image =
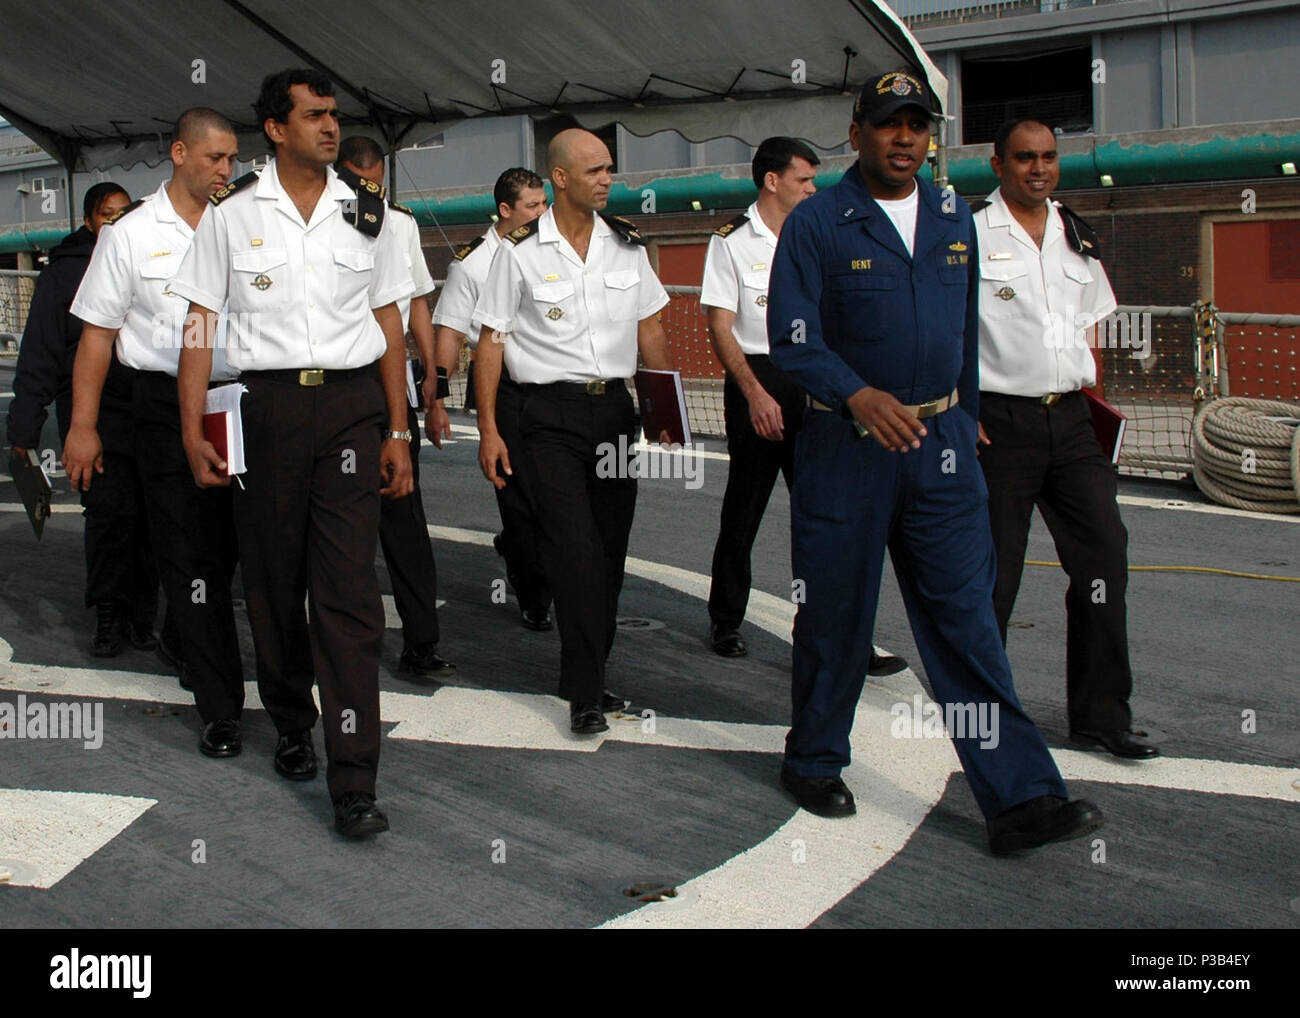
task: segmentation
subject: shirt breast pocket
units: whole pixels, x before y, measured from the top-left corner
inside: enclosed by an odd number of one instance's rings
[[[639,274],[636,270],[623,270],[603,273],[607,310],[611,321],[625,321],[637,319],[637,306]]]
[[[908,315],[901,314],[898,297],[899,277],[890,274],[862,271],[832,276],[827,283],[833,321],[828,324],[828,336],[837,333],[854,342],[873,342],[885,339],[897,331],[903,318],[910,318],[910,300],[906,300]]]
[[[574,298],[575,286],[570,280],[557,281],[532,285],[531,292],[536,316],[557,323],[574,309],[576,302]]]
[[[334,249],[333,254],[335,266],[334,279],[334,295],[335,309],[341,311],[359,303],[368,308],[367,294],[370,286],[375,261],[373,252],[359,249]]]
[[[741,298],[740,303],[742,308],[757,309],[760,315],[765,314],[769,281],[769,270],[745,272],[741,276]]]
[[[1005,260],[993,261],[985,260],[980,263],[980,292],[979,297],[981,314],[991,319],[1004,319],[1021,317],[1032,311],[1028,282],[1028,272],[1025,263],[1019,260]]]
[[[1065,275],[1080,287],[1084,287],[1093,282],[1094,278],[1085,260],[1068,259],[1062,261],[1062,269]]]
[[[167,288],[167,283],[176,276],[183,258],[179,255],[168,255],[149,259],[138,266],[138,274],[145,283],[145,289],[155,295],[159,306],[164,306],[170,301],[188,304]]]
[[[281,309],[287,302],[290,292],[287,251],[283,249],[262,248],[253,250],[232,252],[232,285],[229,299],[232,310],[265,311]]]

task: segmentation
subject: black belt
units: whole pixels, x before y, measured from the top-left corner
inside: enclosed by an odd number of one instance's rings
[[[584,382],[566,381],[547,383],[518,383],[520,389],[526,392],[548,393],[557,395],[588,396],[600,396],[620,391],[625,391],[625,381],[620,378],[603,380],[593,380]]]
[[[242,371],[239,380],[254,379],[310,387],[336,383],[362,377],[379,377],[377,362],[357,368],[349,369],[287,369]]]
[[[1025,402],[1046,407],[1050,407],[1068,397],[1079,396],[1083,390],[1074,390],[1069,392],[1059,392],[1047,393],[1040,396],[1027,396],[990,392],[981,392],[981,398],[990,397]]]

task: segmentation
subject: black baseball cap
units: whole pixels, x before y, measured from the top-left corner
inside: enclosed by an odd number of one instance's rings
[[[853,117],[855,122],[877,124],[904,106],[915,105],[924,108],[932,118],[941,115],[940,105],[924,76],[920,71],[901,69],[870,77],[860,91],[854,106]]]

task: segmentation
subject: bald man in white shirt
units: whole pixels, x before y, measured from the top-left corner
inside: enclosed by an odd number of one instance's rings
[[[183,686],[192,690],[203,726],[198,749],[207,756],[222,758],[237,755],[242,749],[240,721],[244,697],[243,672],[231,598],[231,583],[238,556],[229,488],[199,489],[194,483],[182,443],[177,394],[177,376],[188,302],[167,287],[190,246],[209,197],[227,184],[237,155],[237,139],[227,119],[212,109],[194,108],[178,117],[170,149],[173,177],[105,228],[71,310],[85,322],[75,370],[74,428],[70,431],[64,460],[73,483],[90,473],[98,440],[92,424],[113,351],[132,374],[132,420],[151,538],[177,649]],[[226,363],[223,328],[215,334],[209,385],[232,381],[237,372]]]
[[[647,368],[671,370],[674,366],[658,313],[670,300],[649,264],[644,239],[629,221],[597,213],[607,204],[614,165],[605,144],[589,132],[573,128],[556,135],[547,151],[556,203],[537,220],[507,235],[496,254],[473,317],[482,324],[476,362],[481,468],[497,488],[514,469],[527,469],[541,530],[543,567],[554,598],[561,643],[560,695],[569,701],[571,732],[591,735],[608,729],[603,712],[627,706],[605,688],[606,662],[612,645],[637,486],[635,474],[625,467],[609,477],[597,469],[602,450],[635,450],[636,412],[624,381],[636,372],[638,350]],[[525,396],[519,422],[523,449],[509,450],[495,423],[495,404],[502,358]]]

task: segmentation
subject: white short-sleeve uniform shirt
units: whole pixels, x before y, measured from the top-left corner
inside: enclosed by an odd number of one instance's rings
[[[445,326],[465,336],[472,349],[477,345],[480,327],[473,319],[473,313],[483,285],[486,280],[493,257],[501,241],[494,227],[489,229],[474,242],[460,249],[447,269],[447,277],[433,314],[433,325]]]
[[[756,202],[746,210],[744,223],[729,223],[710,237],[706,254],[700,304],[733,312],[737,315],[731,332],[744,354],[765,356],[769,351],[766,323],[767,292],[771,265],[778,239],[762,220]]]
[[[387,212],[392,221],[393,230],[399,235],[400,245],[404,253],[413,288],[410,294],[396,301],[401,318],[403,330],[410,331],[410,311],[413,298],[430,295],[434,290],[435,285],[426,263],[420,241],[419,228],[414,215],[405,209],[389,205]]]
[[[185,322],[190,302],[170,289],[167,282],[176,274],[196,234],[174,208],[163,182],[155,192],[100,231],[91,260],[70,310],[76,317],[93,325],[117,331],[115,345],[118,361],[134,369],[177,375],[180,351],[185,340]],[[212,380],[228,380],[238,373],[227,364],[225,353],[225,315],[219,320],[214,342]]]
[[[1101,261],[1075,251],[1067,239],[1059,210],[1051,202],[1041,250],[1013,217],[998,189],[988,196],[990,204],[975,214],[980,266],[980,390],[1009,395],[1037,396],[1094,386],[1096,381],[1095,364],[1087,340],[1087,328],[1110,315],[1118,306]]]
[[[593,230],[585,262],[559,232],[551,207],[537,221],[507,235],[497,250],[473,316],[477,322],[505,335],[504,360],[511,377],[521,384],[630,378],[636,371],[638,323],[667,306],[670,298],[651,268],[645,247],[624,239],[593,212]]]
[[[357,194],[327,166],[325,188],[306,224],[279,181],[274,158],[254,181],[207,208],[170,290],[205,308],[219,308],[229,300],[227,358],[240,371],[315,368],[341,370],[362,367],[377,361],[387,349],[384,335],[371,311],[411,295],[412,285],[407,257],[392,221],[403,214],[385,209],[378,237],[367,236],[344,218],[346,210],[356,210]]]

